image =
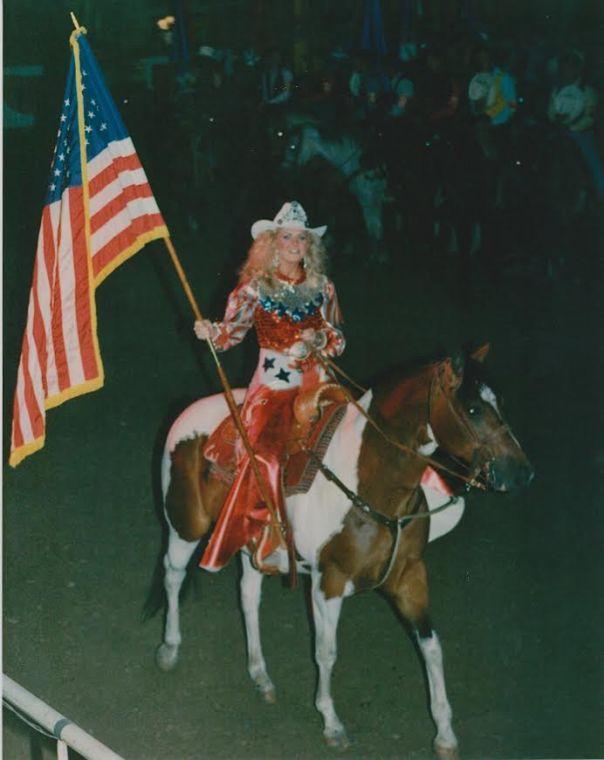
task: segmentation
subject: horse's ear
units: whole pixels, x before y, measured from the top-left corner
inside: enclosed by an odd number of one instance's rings
[[[443,361],[441,370],[444,384],[448,390],[455,391],[460,387],[463,381],[464,365],[464,358],[462,352],[457,352]]]
[[[490,350],[490,343],[486,342],[477,348],[473,350],[470,354],[471,359],[477,362],[483,363],[485,360]]]

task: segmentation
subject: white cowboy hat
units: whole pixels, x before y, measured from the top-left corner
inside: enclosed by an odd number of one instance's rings
[[[269,230],[273,231],[283,228],[304,229],[322,238],[327,228],[326,226],[322,226],[315,228],[309,228],[307,224],[307,216],[302,206],[296,201],[291,201],[284,204],[273,220],[268,220],[264,219],[256,221],[251,228],[251,234],[253,239],[255,239],[264,232]]]

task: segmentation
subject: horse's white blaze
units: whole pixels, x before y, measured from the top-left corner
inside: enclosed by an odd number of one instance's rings
[[[453,748],[457,746],[457,740],[451,725],[452,713],[447,697],[444,677],[442,651],[438,635],[433,631],[431,636],[426,638],[418,637],[418,642],[424,658],[429,685],[431,710],[437,729],[437,734],[435,740],[436,745],[443,748]]]
[[[481,384],[479,390],[479,394],[483,401],[491,405],[499,417],[501,417],[496,395],[490,387],[485,384]]]
[[[305,561],[314,567],[318,564],[320,551],[330,538],[341,531],[344,518],[351,507],[350,502],[344,493],[334,484],[329,481],[319,472],[307,494],[296,495],[287,499],[287,513],[295,539],[296,548]],[[357,466],[366,420],[353,405],[349,404],[344,417],[333,437],[324,459],[325,465],[337,474],[340,479],[351,490],[356,492],[358,485]],[[357,402],[367,411],[373,394],[369,391]]]

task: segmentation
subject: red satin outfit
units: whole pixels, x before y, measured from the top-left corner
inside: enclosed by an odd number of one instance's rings
[[[296,282],[277,274],[273,283],[261,278],[242,283],[229,296],[224,321],[213,324],[212,337],[217,350],[225,350],[239,343],[251,327],[255,326],[260,350],[259,360],[242,408],[241,417],[255,454],[259,469],[276,508],[284,515],[282,472],[286,443],[292,424],[294,400],[299,392],[324,381],[322,370],[301,339],[302,332],[309,328],[315,329],[316,341],[314,348],[329,356],[341,354],[345,346],[344,336],[336,326],[341,320],[334,285],[324,276],[315,283],[308,282],[304,274]],[[236,445],[237,468],[235,477],[199,566],[212,571],[220,570],[237,551],[247,544],[253,546],[256,558],[262,562],[279,544],[279,538],[274,531],[265,530],[270,524],[270,513],[264,503],[246,450],[239,439]],[[207,459],[218,461],[220,457],[220,443],[211,437],[204,452]]]

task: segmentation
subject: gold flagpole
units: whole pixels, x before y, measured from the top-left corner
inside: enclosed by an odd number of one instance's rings
[[[212,341],[208,340],[208,344],[220,378],[227,404],[248,455],[262,497],[270,513],[272,522],[281,537],[285,538],[286,527],[282,522],[273,501],[269,490],[260,472],[254,450],[244,427],[229,383]],[[196,319],[202,320],[203,316],[194,296],[171,239],[167,236],[164,240],[171,259]],[[78,32],[85,33],[85,28],[80,26],[74,13],[70,12],[71,19],[75,28],[70,40],[73,47],[76,61],[76,68],[78,107],[78,114],[83,113],[81,85],[81,76],[79,70],[79,50],[77,44]],[[80,141],[83,149],[85,142],[83,127],[83,121],[80,117]],[[291,574],[294,579],[296,571],[295,564],[289,569]],[[85,166],[83,165],[82,172],[84,185],[86,185]],[[295,558],[290,558],[291,565]]]

